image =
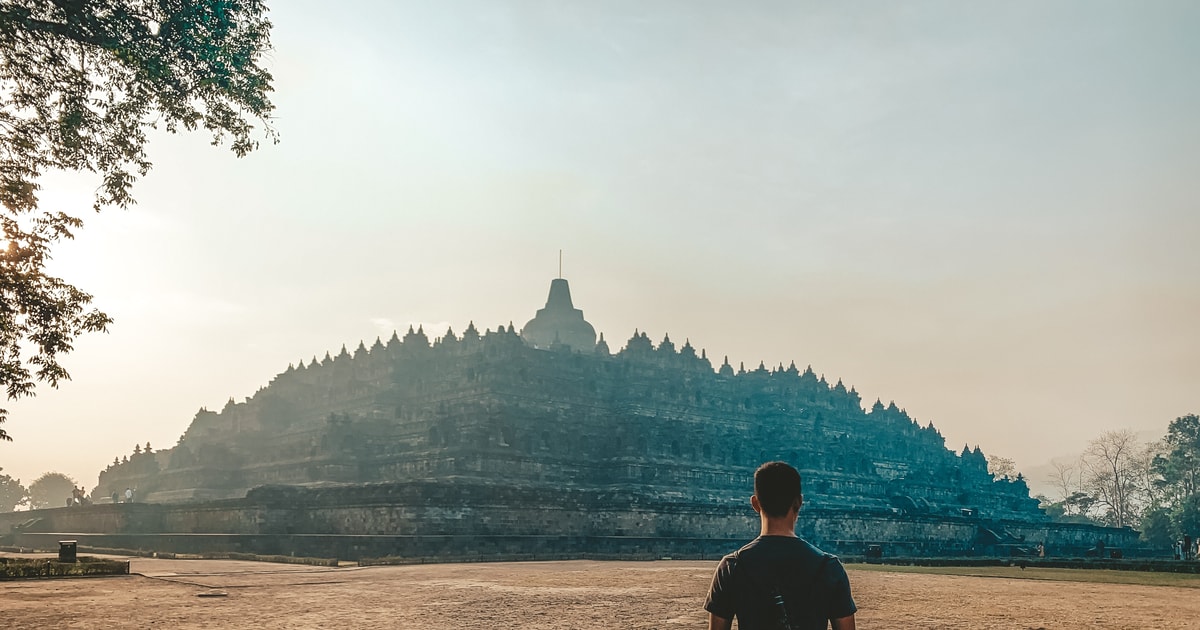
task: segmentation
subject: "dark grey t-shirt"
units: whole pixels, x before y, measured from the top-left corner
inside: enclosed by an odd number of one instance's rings
[[[848,616],[856,612],[846,572],[837,558],[821,551],[803,539],[787,536],[760,536],[735,553],[724,557],[717,568],[704,609],[725,619],[737,618],[739,630],[774,629],[780,616],[778,604],[773,600],[776,593],[781,594],[792,628],[811,630],[828,628],[829,620]]]

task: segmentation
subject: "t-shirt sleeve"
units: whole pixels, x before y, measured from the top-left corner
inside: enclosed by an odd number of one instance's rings
[[[712,614],[725,619],[732,619],[736,610],[736,593],[733,581],[733,567],[735,563],[727,556],[721,560],[714,574],[709,593],[704,605],[704,609]]]
[[[828,597],[826,603],[827,619],[836,619],[850,616],[856,612],[857,608],[852,596],[848,577],[843,566],[837,558],[833,558],[826,562],[822,577]]]

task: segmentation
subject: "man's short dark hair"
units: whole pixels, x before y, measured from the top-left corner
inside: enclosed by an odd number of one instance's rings
[[[758,501],[761,508],[768,516],[777,517],[785,517],[795,502],[801,498],[801,478],[799,472],[789,464],[781,461],[773,461],[762,464],[756,471],[754,477],[754,494],[758,497]]]

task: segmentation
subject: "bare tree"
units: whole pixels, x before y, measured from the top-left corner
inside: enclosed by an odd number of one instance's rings
[[[1048,477],[1048,481],[1053,484],[1058,491],[1060,496],[1057,505],[1061,506],[1064,516],[1075,516],[1086,517],[1088,512],[1096,502],[1094,498],[1084,490],[1084,467],[1081,459],[1073,462],[1057,460],[1053,460],[1051,464],[1054,468],[1054,472]]]
[[[1154,509],[1166,505],[1169,501],[1169,487],[1157,463],[1168,450],[1166,443],[1162,440],[1157,440],[1143,445],[1135,454],[1133,462],[1136,479],[1135,484],[1139,490],[1145,510]]]
[[[1060,494],[1060,500],[1065,499],[1075,492],[1079,491],[1079,466],[1077,462],[1065,462],[1057,460],[1052,460],[1051,463],[1055,472],[1048,476],[1048,481],[1053,484]]]
[[[1139,468],[1138,463],[1145,449],[1138,442],[1134,433],[1129,430],[1107,431],[1090,442],[1081,459],[1083,486],[1096,500],[1096,506],[1107,509],[1106,520],[1116,527],[1131,525],[1136,521],[1140,506]]]

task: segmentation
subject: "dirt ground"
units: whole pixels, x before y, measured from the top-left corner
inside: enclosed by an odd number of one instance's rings
[[[327,568],[237,561],[132,559],[132,576],[0,582],[0,628],[387,628],[402,627],[487,629],[512,626],[553,629],[706,627],[706,615],[701,608],[715,563],[690,561],[618,562],[581,561]],[[897,573],[849,568],[849,574],[859,608],[858,627],[876,629],[953,628],[1003,629],[1066,628],[1200,628],[1200,591],[1196,588]]]

